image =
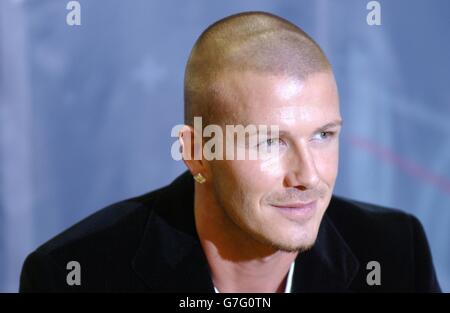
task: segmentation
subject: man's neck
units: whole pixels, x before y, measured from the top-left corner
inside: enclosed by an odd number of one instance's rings
[[[288,279],[289,271],[294,261],[286,267],[280,259],[278,263],[272,262],[255,262],[235,263],[219,259],[213,260],[212,258],[208,258],[211,270],[213,283],[218,292],[274,292],[281,293],[286,292]]]
[[[298,254],[278,250],[269,245],[263,244],[245,233],[238,227],[217,207],[210,201],[199,201],[196,194],[195,205],[195,219],[197,231],[210,268],[213,282],[216,288],[221,292],[284,292],[289,269]]]

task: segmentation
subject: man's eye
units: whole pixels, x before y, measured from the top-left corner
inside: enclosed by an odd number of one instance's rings
[[[330,138],[334,136],[335,132],[327,131],[322,131],[318,133],[314,138],[315,139],[321,140],[325,140]]]
[[[280,138],[272,138],[265,140],[259,143],[258,146],[264,145],[271,146],[282,143]]]

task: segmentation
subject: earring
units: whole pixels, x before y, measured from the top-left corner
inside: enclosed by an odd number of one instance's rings
[[[197,174],[192,177],[199,183],[202,184],[206,181],[206,179],[201,173],[197,173]]]

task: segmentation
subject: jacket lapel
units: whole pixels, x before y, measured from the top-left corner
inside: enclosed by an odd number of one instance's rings
[[[195,226],[195,221],[193,209],[194,205],[194,186],[191,175],[187,172],[175,180],[172,184],[160,191],[159,195],[153,206],[153,210],[150,214],[143,239],[137,252],[132,265],[135,271],[144,281],[151,290],[165,292],[215,292],[212,282],[207,261],[199,241]]]
[[[329,215],[326,212],[322,220],[317,239],[313,248],[298,255],[296,262],[292,286],[292,292],[349,292],[349,287],[359,270],[359,262],[334,225]],[[335,205],[332,199],[330,206]]]

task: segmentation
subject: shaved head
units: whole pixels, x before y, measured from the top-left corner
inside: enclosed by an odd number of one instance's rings
[[[326,57],[319,46],[307,34],[294,24],[277,16],[263,12],[246,12],[227,17],[218,21],[206,29],[198,39],[193,48],[186,67],[184,86],[185,116],[185,124],[193,126],[193,116],[201,116],[206,124],[216,123],[220,125],[223,112],[227,111],[225,98],[230,99],[230,91],[223,84],[223,79],[226,74],[240,72],[250,72],[293,77],[299,80],[303,81],[312,74],[331,71],[331,67]]]

